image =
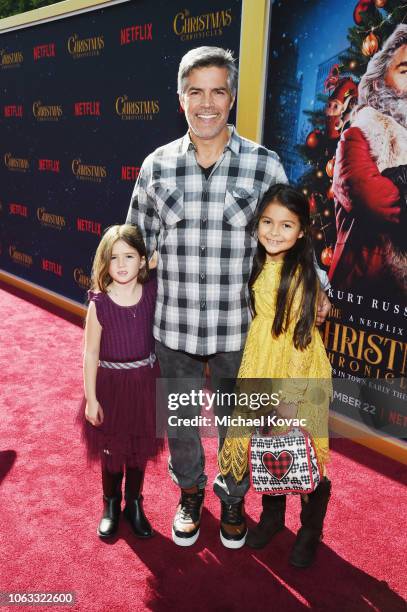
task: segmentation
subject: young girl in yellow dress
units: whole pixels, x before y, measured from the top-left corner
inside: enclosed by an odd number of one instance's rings
[[[328,411],[331,392],[331,369],[322,340],[315,323],[319,283],[315,269],[308,202],[303,195],[289,186],[278,184],[270,188],[262,198],[255,220],[258,244],[249,285],[251,304],[254,317],[250,327],[238,376],[241,379],[279,379],[280,403],[277,410],[280,417],[305,419],[312,438],[323,477],[314,492],[301,498],[301,525],[290,558],[291,565],[306,567],[312,563],[322,534],[323,523],[330,494],[331,484],[326,475],[325,465],[328,458]],[[254,548],[263,548],[279,530],[284,528],[286,495],[262,495],[263,509],[259,524],[247,535],[246,544]],[[244,428],[227,436],[219,457],[220,471],[224,476],[231,474],[238,483],[248,471],[248,455],[251,429]],[[257,383],[247,381],[255,389]]]

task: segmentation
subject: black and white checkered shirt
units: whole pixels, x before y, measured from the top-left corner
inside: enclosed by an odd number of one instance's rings
[[[182,138],[159,148],[147,157],[142,166],[133,194],[126,222],[136,223],[142,230],[149,256],[158,249],[158,291],[154,329],[155,338],[170,348],[198,355],[205,355],[240,350],[244,344],[250,320],[249,307],[248,282],[257,242],[248,229],[259,200],[270,186],[278,182],[287,183],[286,175],[277,155],[263,147],[239,136],[234,128],[230,127],[230,139],[207,180],[196,160],[195,148],[188,134]]]

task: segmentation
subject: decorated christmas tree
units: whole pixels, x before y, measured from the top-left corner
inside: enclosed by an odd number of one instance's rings
[[[335,153],[338,141],[343,130],[349,127],[351,112],[357,103],[357,85],[367,66],[370,59],[380,48],[398,24],[407,22],[407,0],[360,0],[355,6],[353,14],[354,23],[350,26],[347,35],[349,46],[337,64],[333,65],[325,82],[325,94],[318,98],[323,104],[321,110],[308,110],[304,112],[307,117],[311,128],[303,144],[299,146],[299,150],[308,169],[299,180],[299,186],[308,198],[312,219],[316,251],[322,265],[329,269],[332,258],[336,236],[332,182],[335,160]]]

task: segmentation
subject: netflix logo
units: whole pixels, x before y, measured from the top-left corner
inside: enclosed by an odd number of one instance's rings
[[[86,101],[84,102],[76,102],[74,105],[74,116],[101,116],[100,101]]]
[[[123,180],[130,181],[134,181],[138,178],[140,170],[140,167],[132,166],[122,166],[121,171],[121,179]]]
[[[96,234],[101,237],[101,224],[102,223],[91,220],[79,218],[77,218],[77,230],[82,232],[86,232]]]
[[[10,203],[9,206],[9,212],[11,215],[15,215],[20,216],[27,218],[28,216],[28,207],[22,204]]]
[[[55,43],[48,43],[50,44],[39,45],[34,47],[33,50],[34,61],[36,61],[40,59],[47,58],[55,57],[56,55]]]
[[[38,170],[41,171],[45,171],[59,173],[60,171],[60,160],[43,159],[39,159],[38,162]]]
[[[147,24],[131,26],[130,27],[122,28],[120,34],[120,42],[121,46],[135,42],[148,41],[153,40],[152,29],[152,23],[147,23]]]
[[[23,116],[23,105],[7,105],[5,106],[4,107],[4,116],[7,118],[15,117],[18,118],[22,118]]]
[[[56,262],[49,260],[43,258],[41,266],[43,270],[54,274],[60,277],[62,277],[62,265]]]

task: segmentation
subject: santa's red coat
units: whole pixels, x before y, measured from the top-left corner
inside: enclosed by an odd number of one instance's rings
[[[337,241],[329,273],[329,277],[334,287],[356,289],[370,286],[374,289],[373,283],[381,276],[385,260],[384,255],[385,241],[384,236],[389,229],[400,221],[400,196],[398,188],[387,178],[382,176],[376,163],[371,154],[369,144],[362,131],[357,127],[351,127],[343,133],[337,148],[333,184],[337,232]]]

